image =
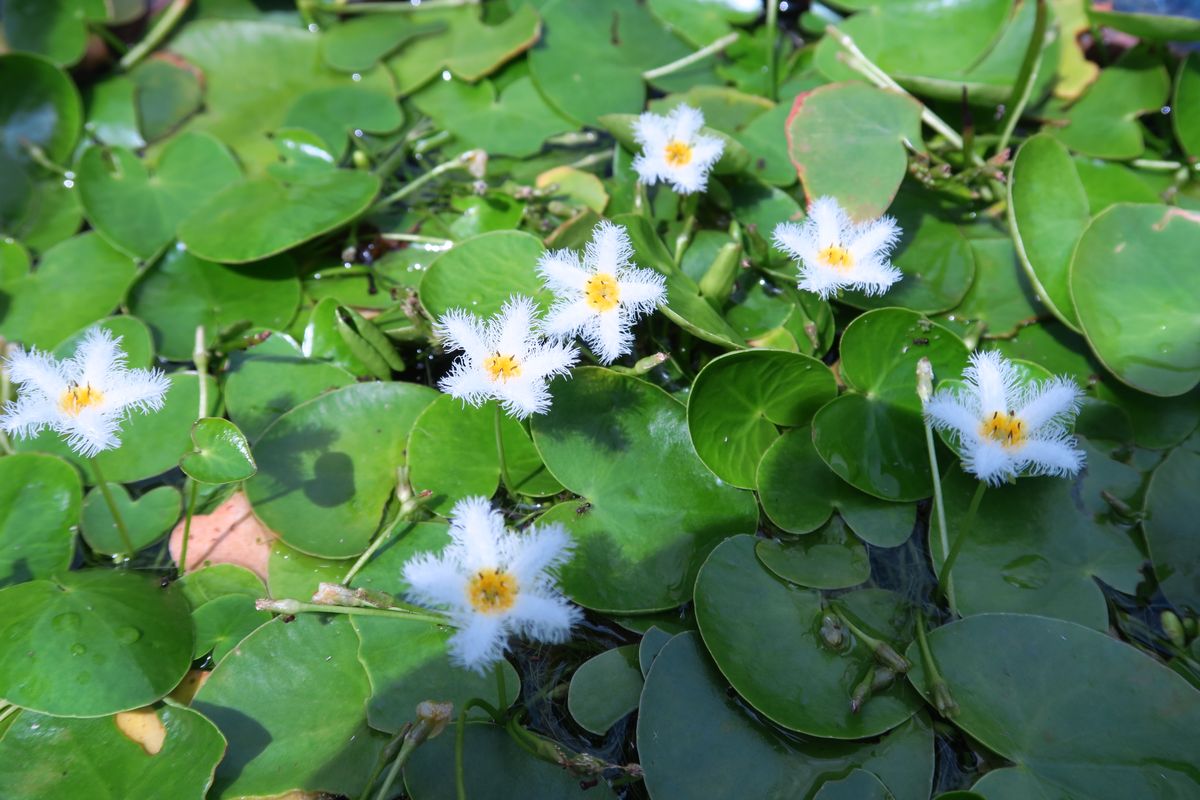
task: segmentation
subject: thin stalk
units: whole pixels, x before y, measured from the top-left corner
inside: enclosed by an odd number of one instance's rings
[[[1134,159],[1129,163],[1135,167],[1152,171],[1174,171],[1182,169],[1200,170],[1200,163],[1189,165],[1178,161],[1166,160],[1144,159]]]
[[[256,610],[291,615],[302,613],[325,613],[396,618],[427,622],[438,625],[447,625],[446,617],[440,615],[423,613],[397,607],[385,609],[361,606],[342,606],[315,604],[291,599],[277,600],[265,598],[256,601]]]
[[[508,471],[502,434],[502,413],[499,403],[495,404],[494,429],[494,433],[498,459],[501,482],[503,487],[510,492],[514,490]]]
[[[738,40],[739,34],[735,32],[721,37],[691,54],[662,66],[642,72],[643,79],[650,81],[679,71],[690,65],[722,50]]]
[[[393,763],[385,778],[384,782],[376,796],[376,800],[387,800],[392,785],[403,767],[409,758],[423,740],[408,737],[407,733],[400,751]]]
[[[777,75],[778,67],[777,61],[778,49],[778,12],[779,0],[766,0],[766,21],[767,39],[766,60],[768,71],[768,88],[769,100],[778,101],[778,79]]]
[[[402,741],[412,727],[410,723],[406,723],[397,734],[390,739],[383,749],[371,773],[366,782],[358,800],[369,800],[371,789],[375,784],[392,755],[398,752],[397,747],[403,745]]]
[[[927,641],[926,628],[926,621],[923,613],[919,611],[916,623],[916,634],[923,665],[935,706],[943,716],[951,717],[957,713],[958,707],[951,694],[948,685],[938,670]]]
[[[198,482],[193,479],[189,479],[190,486],[188,503],[185,515],[185,524],[182,539],[180,553],[180,558],[177,566],[178,574],[182,575],[186,572],[188,544],[190,533],[190,529],[194,513],[195,506],[198,493]]]
[[[93,33],[103,40],[117,53],[124,55],[129,51],[129,46],[109,30],[105,25],[97,23],[92,23],[87,25],[89,32]]]
[[[581,158],[567,166],[574,169],[585,169],[598,164],[602,164],[615,156],[616,148],[606,150],[590,154]]]
[[[1045,46],[1048,12],[1046,0],[1037,0],[1034,28],[1008,102],[1002,123],[1002,133],[995,152],[999,153],[1005,150],[1021,115],[1031,96]]]
[[[380,237],[389,241],[398,241],[424,244],[428,244],[440,247],[449,247],[453,245],[453,241],[448,239],[417,234],[399,233],[381,233]]]
[[[477,698],[473,698],[464,703],[458,717],[455,734],[455,777],[456,795],[458,800],[466,800],[464,761],[465,732],[468,711],[473,707],[483,708],[497,724],[502,724],[500,711],[494,708],[484,701]]]
[[[15,705],[10,704],[1,711],[0,712],[0,722],[2,722],[21,708]]]
[[[379,201],[370,209],[369,213],[383,209],[409,196],[422,186],[443,174],[456,169],[465,169],[473,158],[476,151],[471,150],[459,155],[459,156],[434,167],[427,172],[406,184],[395,192]]]
[[[970,502],[965,520],[938,575],[938,586],[944,586],[948,584],[953,566],[973,526],[976,514],[987,486],[986,482],[980,481]]]
[[[174,0],[169,7],[165,10],[151,29],[143,39],[120,59],[119,66],[122,70],[129,70],[137,64],[166,39],[189,7],[191,0]]]
[[[387,2],[353,3],[339,2],[313,3],[312,8],[319,11],[342,14],[403,13],[437,10],[479,4],[480,0],[423,0],[418,4],[407,2]]]
[[[498,699],[497,708],[503,712],[508,706],[506,683],[503,668],[503,660],[496,662],[494,669],[497,687]]]
[[[949,542],[945,511],[940,474],[932,428],[929,422],[926,418],[924,424],[926,441],[933,482],[933,499],[944,563],[949,562],[951,549]],[[948,572],[944,584],[939,576],[939,586],[944,587],[944,593],[952,613],[957,614],[956,596]]]
[[[129,558],[135,556],[136,550],[132,543],[127,527],[111,493],[97,459],[93,457],[89,459],[99,487],[109,509]]]
[[[407,517],[401,514],[383,531],[373,540],[367,549],[363,552],[343,578],[341,583],[348,586],[361,569],[366,565],[383,544],[389,541],[394,533],[402,523],[408,522]]]
[[[867,57],[850,37],[834,26],[828,26],[826,30],[828,34],[832,35],[835,41],[847,51],[851,57],[847,62],[848,66],[866,77],[878,86],[898,92],[911,97],[910,93]],[[944,137],[952,147],[959,150],[963,149],[963,141],[960,135],[947,123],[922,103],[922,120]],[[982,164],[982,159],[976,155],[972,161]]]
[[[204,325],[196,327],[194,343],[193,358],[198,375],[199,395],[197,420],[208,415],[208,390],[206,376],[208,364],[208,353],[205,341],[206,339]]]
[[[696,223],[696,214],[699,198],[698,194],[690,194],[684,198],[681,210],[684,218],[682,228],[676,238],[674,252],[674,260],[676,267],[680,265],[684,254],[691,240]]]

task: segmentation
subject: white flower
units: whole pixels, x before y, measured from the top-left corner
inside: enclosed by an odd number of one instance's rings
[[[652,185],[660,180],[670,183],[676,192],[687,194],[704,190],[708,173],[721,156],[725,142],[719,138],[698,133],[704,124],[704,116],[698,109],[680,103],[666,117],[646,112],[639,116],[634,125],[634,138],[644,149],[633,161],[633,168],[637,171],[642,182]]]
[[[989,484],[997,485],[1027,470],[1034,475],[1072,476],[1082,468],[1085,458],[1068,429],[1079,409],[1081,392],[1072,379],[1060,377],[1022,387],[1017,368],[996,351],[974,352],[963,376],[965,386],[956,391],[948,388],[940,390],[925,404],[925,415],[936,428],[950,431],[960,445],[965,469]]]
[[[471,313],[457,309],[450,310],[438,321],[434,331],[444,342],[448,350],[464,351],[438,386],[445,392],[476,406],[494,397],[510,415],[523,419],[533,413],[543,413],[549,408],[551,400],[547,384],[553,376],[567,374],[580,355],[576,347],[544,341],[535,316],[536,305],[532,299],[514,295],[494,318],[485,323]]]
[[[774,244],[800,262],[798,288],[816,293],[824,300],[843,288],[859,290],[870,296],[884,293],[893,284],[902,278],[902,273],[889,262],[889,255],[901,232],[893,218],[887,216],[856,225],[833,197],[821,197],[814,201],[803,224],[781,223],[775,227]]]
[[[531,526],[523,535],[506,529],[501,514],[492,509],[486,497],[460,499],[450,513],[450,542],[439,555],[425,553],[412,557],[403,567],[403,578],[409,585],[407,596],[412,603],[444,610],[457,631],[450,640],[449,652],[455,663],[480,672],[501,658],[507,648],[509,636],[515,634],[540,642],[557,643],[567,640],[572,626],[582,620],[582,614],[556,588],[556,569],[569,560],[574,545],[562,524]]]
[[[97,327],[89,330],[71,358],[59,361],[49,354],[33,349],[29,351],[16,350],[5,362],[11,381],[21,389],[16,401],[6,404],[0,417],[0,425],[7,434],[30,438],[47,426],[66,438],[68,445],[82,456],[89,457],[119,446],[118,429],[131,408],[143,412],[161,410],[170,382],[161,370],[129,369],[126,365],[126,354],[119,348],[120,336],[114,339],[106,329]]]
[[[556,301],[543,326],[549,335],[564,338],[579,334],[603,364],[608,364],[632,349],[631,327],[635,321],[666,301],[665,278],[653,270],[636,268],[632,263],[633,248],[625,228],[604,219],[596,226],[592,239],[586,247],[581,264],[577,254],[569,249],[546,252],[538,262],[538,270],[546,286],[556,294]]]

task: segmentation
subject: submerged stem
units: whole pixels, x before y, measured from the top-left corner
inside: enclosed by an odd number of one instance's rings
[[[650,81],[674,73],[727,47],[738,39],[739,34],[735,32],[721,37],[691,54],[662,66],[642,72],[643,79]]]
[[[923,613],[919,611],[915,629],[923,666],[935,707],[943,716],[952,717],[957,713],[958,707],[951,694],[948,685],[938,671],[928,644],[926,632],[926,621]]]
[[[939,586],[948,585],[951,578],[951,571],[963,546],[967,539],[971,530],[983,495],[987,487],[985,482],[979,481],[975,492],[970,502],[965,520],[938,574],[938,580]]]
[[[182,538],[180,552],[180,557],[177,566],[177,574],[182,575],[186,572],[187,554],[191,523],[193,518],[195,505],[198,493],[198,483],[193,479],[189,479],[190,486],[188,503],[185,514],[185,523]]]
[[[112,516],[128,558],[132,558],[136,552],[124,520],[119,510],[98,462],[97,458],[91,457],[90,461],[97,483]]]
[[[502,413],[499,403],[495,404],[494,429],[494,433],[498,459],[500,478],[503,486],[506,490],[511,492],[514,488],[512,485],[508,471],[502,434]]]

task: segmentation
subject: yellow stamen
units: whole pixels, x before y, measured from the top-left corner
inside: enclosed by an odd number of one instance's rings
[[[504,571],[495,569],[482,569],[470,581],[467,591],[470,602],[474,609],[482,613],[498,613],[508,610],[514,604],[518,591],[518,582],[514,576]]]
[[[666,145],[665,152],[665,159],[670,166],[675,167],[682,167],[687,165],[692,160],[693,154],[693,147],[685,142],[677,140],[673,140]]]
[[[77,416],[86,408],[100,404],[103,400],[103,393],[89,385],[72,385],[64,392],[60,399],[59,404],[61,411],[71,416]]]
[[[853,268],[854,264],[854,259],[849,250],[837,244],[833,244],[823,249],[818,253],[818,258],[827,266],[845,272]]]
[[[996,411],[981,424],[981,435],[999,442],[1005,447],[1011,448],[1019,446],[1024,443],[1026,436],[1023,422],[1014,414],[1001,411]]]
[[[611,274],[599,273],[590,277],[585,284],[584,291],[587,304],[592,308],[600,312],[608,311],[616,307],[619,303],[620,291],[616,278]]]
[[[520,367],[515,357],[498,353],[484,360],[484,368],[489,374],[492,381],[506,381],[520,375]]]

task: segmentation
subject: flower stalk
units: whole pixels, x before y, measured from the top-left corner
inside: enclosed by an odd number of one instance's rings
[[[949,561],[950,550],[940,472],[931,423],[927,415],[923,415],[923,422],[933,485],[933,502],[944,564]],[[931,362],[925,357],[921,357],[917,367],[917,393],[924,407],[933,396],[933,375]],[[948,572],[945,583],[938,579],[952,613],[957,614],[957,601]]]

